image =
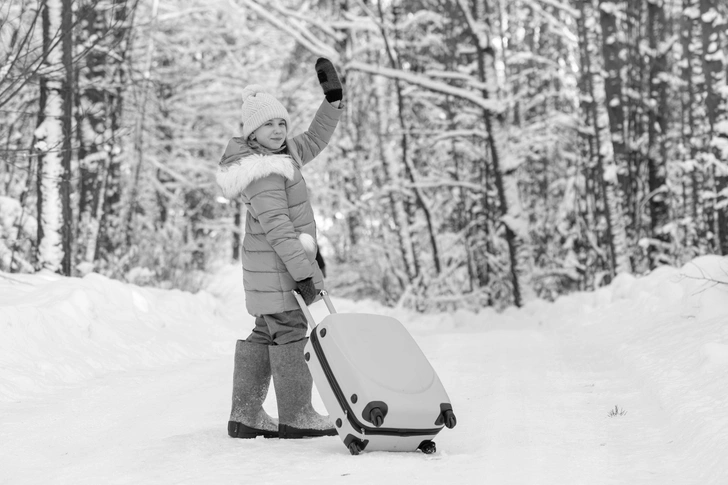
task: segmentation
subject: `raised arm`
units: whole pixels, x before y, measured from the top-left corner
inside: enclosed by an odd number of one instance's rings
[[[307,131],[304,132],[294,137],[290,140],[289,148],[295,150],[303,165],[307,164],[323,150],[328,144],[333,134],[341,116],[343,109],[338,109],[331,105],[328,101],[324,100],[315,115]]]
[[[343,112],[342,106],[343,90],[340,80],[332,63],[328,59],[318,58],[315,67],[318,79],[326,98],[322,103],[307,131],[293,138],[290,148],[294,149],[299,158],[304,165],[310,161],[322,151],[329,142]]]

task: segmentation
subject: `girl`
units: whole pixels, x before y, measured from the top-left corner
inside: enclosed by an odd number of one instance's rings
[[[280,102],[257,85],[248,86],[243,90],[242,135],[230,141],[219,165],[217,180],[226,198],[242,197],[247,209],[246,227],[243,245],[243,279],[248,313],[256,317],[255,326],[248,339],[236,342],[232,408],[227,434],[239,438],[269,437],[292,438],[337,435],[327,416],[319,415],[311,405],[312,379],[303,357],[303,348],[306,343],[307,322],[291,291],[299,288],[307,305],[314,301],[318,288],[323,288],[323,276],[314,258],[316,231],[313,213],[301,169],[326,147],[342,114],[342,87],[333,65],[327,59],[318,58],[315,68],[326,99],[321,105],[307,131],[292,138],[288,138],[289,114]],[[272,375],[277,399],[278,421],[269,416],[262,408]],[[305,243],[314,245],[311,258],[306,254]]]

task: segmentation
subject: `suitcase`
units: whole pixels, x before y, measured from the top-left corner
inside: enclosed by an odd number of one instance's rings
[[[382,315],[336,312],[326,291],[319,292],[330,313],[317,326],[299,292],[293,291],[312,329],[309,340],[304,349],[304,357],[320,395],[341,439],[352,455],[357,455],[362,451],[421,451],[427,454],[436,452],[436,446],[432,440],[444,427],[453,428],[457,423],[449,398],[438,376],[410,334],[397,319]]]

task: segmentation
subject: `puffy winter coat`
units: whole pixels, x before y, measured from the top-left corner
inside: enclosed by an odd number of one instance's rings
[[[243,247],[243,276],[247,311],[254,316],[284,312],[299,308],[291,290],[296,288],[296,282],[312,276],[317,289],[323,288],[323,277],[315,261],[309,260],[298,237],[302,232],[317,238],[313,211],[309,201],[307,187],[300,169],[326,147],[337,125],[343,111],[323,101],[307,131],[286,141],[289,155],[261,155],[253,152],[242,138],[234,138],[229,142],[218,168],[217,181],[227,198],[241,197],[247,208],[246,226]]]

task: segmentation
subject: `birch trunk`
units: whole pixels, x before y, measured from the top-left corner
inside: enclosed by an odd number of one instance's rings
[[[61,151],[63,146],[63,98],[62,94],[63,84],[63,61],[61,49],[55,38],[61,30],[62,9],[60,0],[44,0],[41,6],[43,13],[43,44],[47,49],[43,66],[41,87],[46,91],[41,93],[41,99],[45,99],[44,111],[42,116],[43,120],[36,131],[36,149],[40,152],[38,174],[38,237],[37,260],[39,268],[55,272],[61,270],[64,257],[63,250],[63,222],[60,184],[63,174]]]

